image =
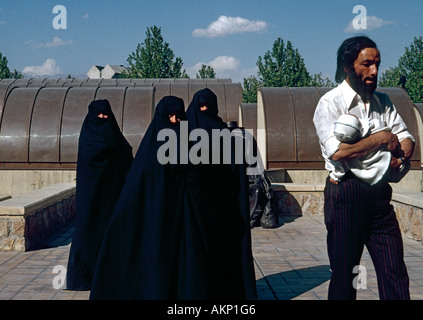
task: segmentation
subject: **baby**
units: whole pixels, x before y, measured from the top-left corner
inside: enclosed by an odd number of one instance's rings
[[[377,119],[359,119],[355,116],[350,114],[342,114],[334,124],[334,136],[340,141],[346,143],[355,143],[363,138],[380,131],[391,131],[391,129],[387,126],[385,121]],[[377,150],[364,157],[349,160],[348,163],[349,168],[355,176],[372,185],[378,183],[390,168],[391,154],[388,150]],[[399,169],[390,173],[389,181],[394,182],[398,182],[407,172],[405,164],[402,164]],[[338,173],[343,174],[338,167]]]

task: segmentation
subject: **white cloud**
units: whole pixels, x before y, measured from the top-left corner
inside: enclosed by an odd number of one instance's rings
[[[193,67],[188,68],[187,73],[193,77],[196,75],[203,65],[209,66],[213,68],[217,75],[231,71],[237,70],[239,66],[241,63],[241,61],[233,57],[227,56],[219,56],[209,62],[200,62],[196,63]]]
[[[211,66],[216,72],[220,72],[224,71],[235,70],[238,68],[241,63],[241,61],[233,57],[229,56],[219,56],[214,59],[214,60],[210,61],[207,65]]]
[[[45,43],[41,43],[35,44],[35,40],[31,39],[25,42],[25,45],[30,45],[34,44],[33,47],[36,48],[50,48],[54,47],[65,46],[73,44],[75,42],[72,40],[64,40],[58,37],[53,37],[53,40],[50,42]]]
[[[52,58],[48,58],[41,66],[28,66],[23,69],[22,73],[27,76],[35,77],[44,76],[53,76],[62,73],[61,69],[56,65],[56,61]]]
[[[88,19],[89,18],[89,14],[88,13],[84,13],[86,14],[81,18],[84,19]]]
[[[191,33],[195,37],[210,37],[208,38],[222,37],[231,34],[249,32],[258,32],[263,30],[267,28],[266,22],[259,20],[249,20],[244,18],[238,17],[234,17],[220,16],[217,21],[212,22],[207,29],[196,29]]]
[[[192,78],[195,78],[202,66],[202,65],[211,66],[216,74],[216,78],[232,78],[232,80],[236,79],[236,81],[242,78],[241,74],[245,72],[239,70],[239,66],[241,65],[241,61],[233,57],[229,56],[219,56],[211,61],[207,62],[198,62],[193,66],[186,69],[187,74]]]
[[[369,31],[377,29],[386,25],[394,24],[394,21],[390,21],[384,20],[375,16],[368,16],[366,17],[367,21],[367,25],[365,29],[358,29],[354,28],[353,23],[354,19],[350,21],[346,28],[345,27],[344,32],[352,32]]]
[[[8,23],[5,21],[0,21],[0,25],[4,25]]]
[[[58,37],[54,37],[52,42],[49,42],[41,45],[41,46],[46,47],[56,47],[60,46],[69,45],[73,43],[73,40],[62,40],[62,39]]]

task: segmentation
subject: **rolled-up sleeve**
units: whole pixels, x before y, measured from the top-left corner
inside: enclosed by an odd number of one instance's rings
[[[319,140],[322,151],[322,155],[329,160],[339,149],[340,145],[340,141],[335,137],[334,132],[334,124],[341,114],[332,103],[325,99],[320,99],[320,100],[315,110],[313,120]]]

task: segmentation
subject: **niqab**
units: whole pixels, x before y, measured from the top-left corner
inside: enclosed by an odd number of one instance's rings
[[[208,164],[189,164],[185,190],[184,219],[184,235],[181,249],[179,297],[183,299],[256,299],[256,292],[254,272],[251,250],[251,238],[249,222],[248,180],[245,173],[245,166],[235,164],[233,154],[231,164],[224,164],[221,157],[219,163],[212,164],[211,160],[213,152],[217,152],[211,138],[213,130],[228,130],[227,126],[218,115],[217,97],[209,88],[196,92],[186,112],[188,121],[189,132],[200,128],[207,131],[209,139],[208,143],[210,160]],[[201,111],[201,106],[207,106],[207,110]],[[223,156],[220,144],[220,155]]]
[[[79,138],[77,162],[76,191],[76,212],[74,224],[74,232],[68,262],[66,288],[70,290],[90,290],[92,278],[102,238],[123,185],[125,178],[133,159],[132,148],[122,134],[115,118],[108,100],[95,100],[90,103],[87,114],[82,125]],[[98,118],[99,114],[107,115],[107,118]]]
[[[179,139],[180,123],[172,124],[168,117],[175,113],[180,120],[185,120],[184,104],[182,99],[171,96],[166,96],[157,105],[154,117],[142,140],[122,191],[104,238],[95,273],[90,299],[118,299],[131,300],[135,299],[158,300],[177,299],[177,283],[179,252],[181,240],[183,194],[184,188],[184,167],[174,163],[162,164],[158,161],[158,150],[166,141],[158,141],[158,134],[162,129],[172,130]]]

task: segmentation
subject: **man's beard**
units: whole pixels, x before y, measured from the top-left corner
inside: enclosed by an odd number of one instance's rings
[[[354,70],[352,70],[352,71],[349,75],[349,80],[351,85],[356,92],[365,100],[369,100],[373,94],[377,87],[377,75],[375,78],[367,77],[363,80],[361,77],[356,74]],[[374,82],[370,84],[366,84],[365,80],[373,80]]]

